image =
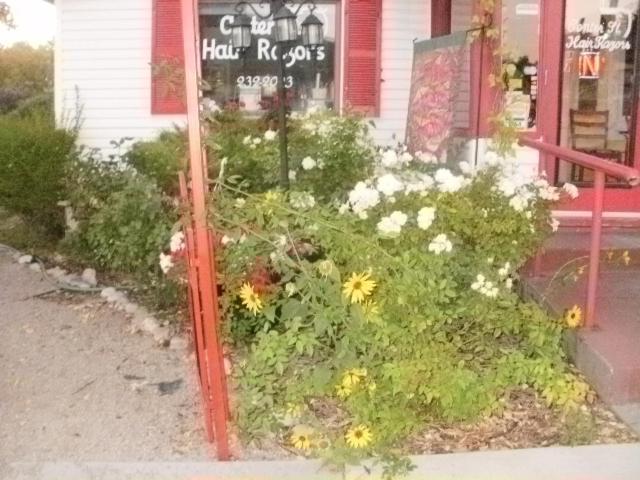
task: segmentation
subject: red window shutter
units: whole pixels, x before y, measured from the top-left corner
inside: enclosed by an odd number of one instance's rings
[[[181,0],[153,0],[152,53],[152,64],[151,107],[152,114],[179,114],[186,113],[184,74],[184,56],[181,17]]]
[[[345,104],[347,108],[371,116],[379,116],[380,106],[381,64],[381,32],[382,0],[346,0],[346,21],[345,34],[346,38],[345,51],[345,85],[344,92]]]

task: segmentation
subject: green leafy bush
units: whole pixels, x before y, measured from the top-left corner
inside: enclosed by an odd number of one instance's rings
[[[168,194],[175,195],[179,194],[178,179],[178,173],[184,169],[186,150],[186,139],[183,131],[177,129],[170,131],[163,131],[156,140],[136,142],[124,155],[124,161],[133,167],[140,173],[156,181],[161,190]]]
[[[320,200],[329,202],[341,198],[353,184],[368,177],[371,173],[375,153],[368,135],[368,125],[359,118],[351,116],[339,116],[329,111],[293,118],[289,123],[289,176],[292,188],[308,191]],[[277,132],[268,128],[271,123],[240,118],[238,113],[224,111],[215,115],[211,134],[207,141],[213,155],[211,178],[215,178],[222,172],[225,178],[250,192],[263,192],[278,186],[280,177],[280,154]]]
[[[277,435],[278,440],[301,451],[347,463],[370,456],[386,458],[391,467],[402,465],[388,456],[427,423],[446,421],[470,421],[500,412],[509,393],[528,384],[551,406],[571,408],[586,400],[590,388],[569,370],[560,346],[562,326],[533,304],[523,302],[514,291],[520,267],[552,229],[550,206],[564,194],[541,178],[533,181],[514,175],[515,171],[495,157],[492,167],[478,172],[462,161],[455,170],[429,163],[430,159],[412,155],[402,149],[382,151],[373,176],[359,182],[345,196],[341,207],[317,200],[306,191],[247,194],[233,185],[220,183],[210,211],[221,237],[218,259],[223,277],[221,306],[231,340],[244,358],[236,370],[238,389],[237,423],[248,439]]]
[[[162,248],[168,234],[179,216],[172,199],[164,194],[153,180],[120,163],[104,161],[90,157],[76,161],[73,170],[73,188],[70,197],[79,226],[78,230],[70,240],[71,246],[86,258],[105,268],[118,272],[131,273],[144,277],[158,272],[158,253]]]
[[[63,217],[61,209],[56,203],[67,198],[67,179],[68,167],[75,154],[74,147],[75,135],[69,131],[55,128],[49,118],[35,115],[22,117],[0,117],[0,204],[10,211],[24,216],[27,221],[40,225],[50,232],[60,234],[63,230]]]

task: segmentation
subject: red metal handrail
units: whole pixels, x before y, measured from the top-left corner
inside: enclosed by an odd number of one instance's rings
[[[596,300],[600,261],[600,254],[602,239],[602,219],[604,204],[605,181],[607,175],[624,181],[632,187],[640,185],[640,171],[626,166],[581,152],[524,137],[519,138],[519,145],[533,148],[541,152],[578,165],[594,170],[594,203],[592,215],[592,225],[586,309],[585,326],[591,328],[596,326],[595,314],[596,310]]]
[[[633,168],[582,152],[532,139],[523,136],[519,140],[520,145],[530,147],[540,151],[587,168],[602,172],[606,175],[623,180],[631,186],[636,186],[640,184],[640,171]]]

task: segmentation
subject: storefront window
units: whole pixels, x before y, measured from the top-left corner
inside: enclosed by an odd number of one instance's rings
[[[272,22],[262,20],[248,8],[244,11],[252,18],[252,46],[242,58],[232,48],[230,26],[233,20],[235,2],[216,2],[202,5],[200,9],[202,68],[205,95],[221,106],[234,107],[246,112],[258,114],[277,108],[277,75],[279,67],[278,55],[279,49],[275,41],[275,33]],[[287,88],[287,106],[295,111],[304,111],[312,107],[329,109],[334,107],[336,84],[335,66],[337,12],[335,3],[319,2],[314,13],[324,24],[325,44],[313,54],[299,43],[289,48],[285,58],[286,70],[284,81]],[[253,2],[253,6],[260,12],[268,13],[268,3]],[[309,13],[308,7],[302,7],[298,17],[298,28]]]
[[[563,77],[562,82],[562,111],[560,132],[562,145],[619,163],[632,164],[633,113],[637,92],[634,85],[636,48],[638,0],[566,0]],[[569,181],[579,183],[592,182],[593,172],[566,162],[560,162],[559,181]]]
[[[520,129],[525,130],[535,129],[537,120],[538,82],[538,70],[540,43],[540,0],[503,0],[502,5],[503,35],[502,76],[500,80],[505,91],[505,105],[507,111]]]

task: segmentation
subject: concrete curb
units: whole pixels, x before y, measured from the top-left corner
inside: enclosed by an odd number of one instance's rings
[[[640,443],[636,444],[571,447],[562,447],[417,456],[411,458],[417,467],[406,479],[412,480],[640,480]],[[2,476],[6,480],[217,480],[377,480],[381,478],[379,468],[349,467],[344,475],[327,470],[318,460],[294,460],[290,461],[244,461],[221,463],[215,462],[117,463],[21,463],[11,464],[8,476]]]

